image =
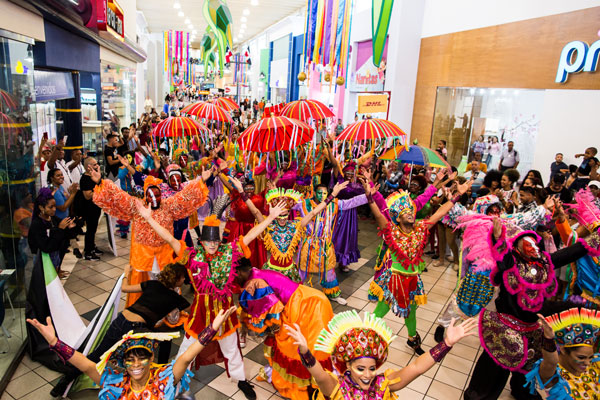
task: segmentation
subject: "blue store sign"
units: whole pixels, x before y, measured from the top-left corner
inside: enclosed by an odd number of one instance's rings
[[[66,99],[74,97],[73,81],[70,72],[62,72],[44,71],[34,70],[34,81],[36,100],[38,102]]]

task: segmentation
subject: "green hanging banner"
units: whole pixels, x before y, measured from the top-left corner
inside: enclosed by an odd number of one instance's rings
[[[392,12],[393,4],[394,0],[372,0],[372,30],[373,64],[377,67],[379,67],[381,62],[384,50]]]

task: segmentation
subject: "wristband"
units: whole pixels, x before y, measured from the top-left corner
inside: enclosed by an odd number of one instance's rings
[[[457,195],[453,197],[450,201],[454,204],[455,204],[460,201],[460,200],[462,196],[463,195]]]
[[[205,346],[211,341],[216,334],[217,332],[211,327],[207,327],[199,334],[198,339],[199,343]]]
[[[334,197],[333,195],[329,195],[326,199],[325,201],[326,205],[330,204],[333,201]]]
[[[554,339],[550,339],[543,336],[542,339],[542,348],[543,350],[551,353],[557,351],[557,347],[555,342]]]
[[[50,350],[54,351],[65,364],[74,354],[75,353],[75,349],[58,339],[54,346],[50,346]]]
[[[430,354],[436,363],[437,362],[441,362],[442,360],[445,356],[452,348],[453,347],[447,345],[444,339],[442,341],[432,348],[430,350]]]
[[[299,349],[298,348],[298,353],[300,357],[303,366],[307,368],[307,369],[315,366],[316,364],[316,360],[315,358],[309,350],[304,354],[301,353]]]
[[[245,202],[249,200],[249,197],[247,193],[243,191],[242,191],[241,195],[241,199]]]
[[[367,193],[369,194],[366,194],[366,196],[368,204],[370,204],[374,202],[374,201],[373,197],[371,193]]]

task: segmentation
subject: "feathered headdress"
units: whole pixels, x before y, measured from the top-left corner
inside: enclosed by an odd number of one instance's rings
[[[302,194],[292,189],[275,188],[266,193],[265,199],[270,206],[275,206],[281,202],[285,202],[286,208],[290,209],[297,203],[302,199]]]
[[[177,173],[182,174],[181,168],[179,165],[175,164],[171,164],[167,166],[165,170],[167,174],[167,176],[169,176],[173,173]]]
[[[182,148],[179,148],[175,150],[173,154],[173,160],[177,163],[179,163],[180,157],[183,155],[187,155],[187,151],[186,150]]]
[[[389,344],[396,338],[391,329],[385,324],[384,320],[366,311],[362,320],[355,310],[336,314],[326,328],[322,330],[315,344],[315,350],[331,354],[332,362],[338,371],[342,373],[347,369],[346,363],[358,358],[367,357],[375,359],[377,369],[387,360]]]
[[[393,193],[386,198],[386,201],[390,218],[396,223],[398,217],[407,213],[416,213],[416,207],[410,195],[407,191],[402,190]]]
[[[578,191],[575,195],[575,204],[567,205],[570,209],[575,211],[574,215],[581,225],[585,226],[590,232],[595,232],[600,226],[600,211],[595,203],[595,197],[588,187]]]
[[[143,188],[144,194],[146,193],[148,188],[152,186],[160,187],[159,186],[159,185],[164,182],[162,180],[157,178],[150,175],[148,175],[144,181],[144,185]]]
[[[496,205],[502,208],[502,205],[499,199],[496,195],[488,195],[482,196],[477,198],[473,204],[473,210],[481,214],[485,214],[490,206]]]
[[[565,347],[584,346],[593,346],[600,336],[600,311],[593,310],[582,308],[571,308],[571,309],[549,316],[545,318],[548,323],[555,333],[555,339],[558,344]]]
[[[115,368],[122,370],[126,370],[124,363],[125,354],[129,351],[136,348],[143,348],[156,355],[158,349],[159,341],[168,341],[179,337],[179,332],[160,333],[150,332],[134,333],[130,330],[127,334],[123,335],[122,339],[115,344],[101,356],[100,360],[96,365],[96,369],[101,375],[108,363]]]

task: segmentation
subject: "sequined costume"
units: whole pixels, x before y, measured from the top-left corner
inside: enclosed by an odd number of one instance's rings
[[[392,400],[399,399],[395,393],[390,391],[389,386],[400,382],[401,378],[391,379],[388,376],[395,371],[390,368],[383,373],[379,374],[374,378],[368,391],[366,392],[357,385],[350,377],[350,372],[346,371],[343,375],[339,376],[329,372],[330,375],[336,378],[338,382],[331,395],[326,398],[319,392],[317,400]]]
[[[264,345],[264,355],[272,369],[271,382],[280,395],[292,399],[308,399],[307,388],[311,383],[311,374],[302,364],[294,341],[287,333],[284,326],[298,324],[306,338],[310,347],[313,347],[321,331],[333,317],[332,305],[323,293],[315,289],[296,283],[279,273],[273,271],[253,269],[240,297],[240,304],[249,317],[243,321],[250,330],[260,335],[267,335]],[[316,351],[315,356],[324,368],[331,371],[332,365],[328,354]]]
[[[286,220],[283,226],[276,220],[271,223],[266,229],[262,235],[264,244],[266,249],[270,254],[269,258],[263,267],[263,269],[273,270],[281,273],[296,282],[300,282],[301,280],[298,269],[294,261],[295,255],[305,230],[301,225],[301,219],[297,218],[293,220]]]
[[[363,194],[347,200],[341,200],[335,199],[323,210],[311,220],[306,227],[306,231],[301,244],[299,268],[302,280],[305,280],[310,273],[318,273],[320,278],[324,293],[330,298],[336,298],[340,296],[341,292],[335,271],[336,259],[332,241],[333,232],[338,219],[339,212],[351,209],[367,203],[366,196]],[[306,199],[299,205],[302,217],[310,213],[318,204],[311,199]]]
[[[157,264],[158,269],[174,260],[172,248],[163,241],[147,222],[137,212],[136,198],[121,190],[112,181],[104,179],[94,190],[93,201],[108,214],[120,219],[132,221],[132,235],[130,256],[131,274],[128,282],[132,285],[138,284],[149,279],[148,273],[153,270],[153,264]],[[172,233],[174,221],[190,215],[197,207],[205,202],[208,194],[208,190],[201,178],[192,181],[182,190],[175,195],[162,201],[159,208],[152,211],[152,218]],[[127,298],[126,307],[134,303],[141,294],[135,293],[130,293]]]

